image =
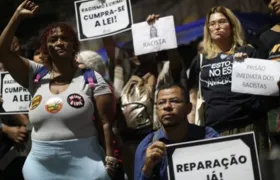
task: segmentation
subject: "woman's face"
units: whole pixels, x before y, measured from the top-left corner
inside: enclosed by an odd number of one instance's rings
[[[74,50],[73,41],[73,37],[68,36],[63,32],[61,28],[57,27],[58,28],[54,28],[51,33],[47,38],[47,46],[49,54],[52,58],[71,58],[72,61],[73,59],[75,54]]]
[[[221,40],[225,40],[229,39],[232,35],[232,29],[230,24],[228,20],[223,14],[219,13],[212,13],[214,14],[210,15],[209,22],[209,29],[210,35],[212,40],[217,41]]]

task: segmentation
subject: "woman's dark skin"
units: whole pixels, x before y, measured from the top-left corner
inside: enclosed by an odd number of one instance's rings
[[[75,51],[74,46],[73,38],[66,36],[64,31],[59,27],[55,27],[47,38],[47,51],[50,58],[50,63],[49,63],[51,78],[50,87],[50,91],[54,94],[59,94],[67,89],[77,69],[74,63],[75,56],[77,52]],[[29,83],[29,60],[22,57],[9,50],[15,33],[18,27],[22,20],[29,17],[33,17],[39,9],[39,6],[35,5],[33,2],[25,0],[17,9],[14,14],[10,21],[3,32],[0,38],[0,60],[16,81],[24,87],[28,89]],[[112,119],[111,115],[113,111],[113,107],[112,94],[97,96],[94,100],[96,104],[98,113],[98,119],[102,122],[105,139],[106,152],[106,156],[113,156],[112,139],[112,129],[111,125]],[[109,169],[108,173],[112,174]]]

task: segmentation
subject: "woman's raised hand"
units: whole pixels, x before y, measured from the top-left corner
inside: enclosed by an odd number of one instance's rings
[[[31,17],[35,15],[39,8],[39,6],[34,3],[33,2],[28,0],[23,0],[25,1],[21,3],[16,10],[16,12],[15,12],[18,16],[18,17],[22,18],[29,17]]]

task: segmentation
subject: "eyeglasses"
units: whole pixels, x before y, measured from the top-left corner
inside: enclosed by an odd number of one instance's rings
[[[217,24],[219,27],[223,27],[229,23],[227,19],[221,19],[217,21],[211,21],[209,24],[209,28],[211,28],[211,29],[216,27]]]
[[[165,107],[167,103],[171,105],[171,107],[175,108],[179,106],[185,102],[185,101],[179,99],[173,98],[171,99],[164,99],[160,100],[157,102],[156,103],[157,108],[161,110],[165,108],[163,107]]]

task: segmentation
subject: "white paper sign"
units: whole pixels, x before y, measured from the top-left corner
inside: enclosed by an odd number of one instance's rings
[[[123,32],[130,29],[133,20],[131,11],[131,7],[130,0],[83,0],[81,1],[76,1],[75,3],[76,20],[78,32],[79,40],[82,41],[86,40],[99,38]]]
[[[28,112],[31,99],[31,96],[28,90],[24,88],[20,85],[12,78],[10,74],[6,73],[2,73],[0,74],[1,78],[1,89],[3,102],[2,106],[3,108],[2,113],[0,110],[0,114],[11,114],[26,113]]]
[[[187,176],[188,179],[207,180],[260,180],[261,178],[255,142],[253,133],[247,133],[239,135],[229,136],[221,138],[203,141],[199,141],[190,143],[186,143],[168,146],[168,174],[170,180],[185,180]]]
[[[264,60],[251,58],[248,58],[243,61],[234,61],[233,66],[231,91],[234,92],[252,94],[257,95],[278,96],[279,94],[279,90],[277,84],[280,77],[280,63],[275,61]]]
[[[132,25],[132,30],[133,40],[135,55],[140,55],[164,50],[177,48],[177,41],[173,16],[168,16],[159,19],[152,25],[150,25],[146,22],[139,23],[135,24]]]

